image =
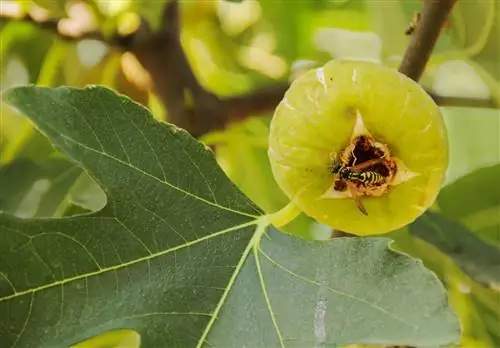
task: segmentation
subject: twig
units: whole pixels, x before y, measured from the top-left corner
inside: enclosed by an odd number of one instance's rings
[[[440,96],[432,92],[428,91],[428,93],[433,99],[437,105],[444,107],[444,106],[451,107],[461,107],[484,108],[497,108],[499,107],[492,98],[486,99],[471,98],[455,97],[448,97]]]
[[[423,73],[442,28],[450,13],[456,0],[425,0],[424,5],[419,22],[413,34],[409,45],[406,51],[399,69],[399,71],[417,82]]]
[[[253,92],[238,96],[231,96],[222,100],[227,104],[228,114],[228,118],[226,123],[239,122],[249,117],[273,112],[273,111],[282,99],[289,86],[286,82],[276,85],[259,89]],[[493,99],[483,99],[456,97],[448,97],[440,96],[430,90],[426,90],[431,97],[439,106],[460,107],[489,108],[494,108],[498,107],[495,103]]]
[[[255,91],[242,95],[228,97],[222,100],[227,106],[228,113],[226,123],[233,122],[239,122],[251,116],[259,115],[272,112],[283,98],[285,93],[290,86],[286,83],[282,83],[266,87],[263,87]]]
[[[149,73],[152,79],[155,92],[162,101],[168,113],[169,122],[173,123],[187,130],[194,136],[200,136],[210,131],[223,128],[227,120],[227,112],[225,102],[212,93],[206,90],[199,82],[192,70],[180,40],[180,25],[179,4],[177,0],[172,0],[164,8],[162,27],[158,32],[149,33],[149,37],[132,45],[130,49],[137,57],[140,62]],[[186,91],[192,95],[194,107],[190,109],[186,109]]]

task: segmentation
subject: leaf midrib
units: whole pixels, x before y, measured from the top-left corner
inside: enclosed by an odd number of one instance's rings
[[[268,226],[268,222],[264,216],[260,219],[255,221],[257,227],[252,237],[244,251],[229,281],[223,294],[212,315],[211,319],[208,323],[203,333],[198,342],[196,348],[201,348],[205,341],[209,333],[212,328],[214,323],[217,318],[218,314],[222,308],[228,295],[232,289],[238,276],[244,265],[249,254],[252,249],[258,247],[261,238],[265,231]]]
[[[236,214],[252,218],[258,218],[259,216],[236,210],[210,201],[174,185],[167,181],[162,180],[159,178],[131,164],[113,156],[103,151],[98,150],[80,143],[70,137],[66,136],[63,134],[58,134],[57,136],[70,141],[75,144],[87,150],[106,157],[128,167],[133,170],[138,172],[143,175],[156,181],[161,184],[165,185],[194,199],[202,202],[206,204],[217,208],[223,210]]]
[[[0,303],[9,300],[28,294],[37,292],[58,286],[61,286],[65,284],[83,279],[87,279],[91,277],[100,275],[111,271],[115,271],[142,262],[149,261],[153,259],[197,244],[210,239],[241,229],[254,225],[256,225],[258,220],[254,220],[228,228],[197,239],[174,247],[133,260],[117,265],[100,269],[97,271],[91,272],[68,278],[33,288],[13,293],[13,294],[0,298]],[[243,261],[246,257],[242,256]],[[251,241],[248,246],[251,246]]]

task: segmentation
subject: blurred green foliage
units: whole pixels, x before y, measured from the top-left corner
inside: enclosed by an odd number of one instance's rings
[[[298,61],[308,60],[321,64],[332,58],[351,58],[375,60],[396,68],[410,39],[403,34],[414,13],[422,9],[422,0],[386,1],[382,0],[294,1],[261,0],[225,1],[181,1],[182,17],[182,42],[192,68],[201,84],[218,95],[227,96],[248,92],[273,83],[288,81]],[[149,107],[158,118],[164,118],[151,86],[144,84],[144,73],[133,58],[93,40],[67,43],[29,23],[2,19],[0,25],[1,89],[28,83],[48,86],[102,84],[114,89]],[[470,231],[497,248],[500,242],[500,201],[498,164],[500,160],[500,114],[498,109],[443,107],[450,138],[450,166],[446,184],[437,201],[441,213],[464,224]],[[57,155],[47,139],[13,109],[2,103],[0,126],[0,209],[12,212],[20,211],[27,194],[33,194],[34,183],[43,179],[54,180],[58,184],[38,192],[38,201],[44,201],[43,211],[30,210],[30,216],[68,215],[99,209],[104,199],[98,188],[74,166]],[[444,96],[491,99],[500,106],[500,3],[495,0],[458,1],[438,42],[421,82],[428,89]],[[397,247],[419,258],[438,275],[448,288],[451,302],[465,326],[461,347],[500,347],[500,301],[498,289],[487,288],[471,279],[444,253],[404,230],[393,234]],[[274,181],[267,157],[268,121],[272,114],[271,110],[266,114],[229,127],[226,131],[207,134],[203,141],[216,146],[217,159],[230,178],[266,212],[276,211],[287,204],[287,198]],[[168,1],[126,0],[117,1],[95,0],[78,1],[60,0],[38,0],[34,1],[2,1],[3,12],[19,4],[19,11],[31,10],[37,5],[46,9],[51,17],[58,18],[72,13],[76,19],[84,12],[72,12],[76,4],[89,13],[97,29],[108,35],[121,27],[132,25],[136,14],[146,19],[155,30],[160,26],[162,9]],[[328,238],[330,231],[323,229],[304,215],[285,229],[309,239]]]

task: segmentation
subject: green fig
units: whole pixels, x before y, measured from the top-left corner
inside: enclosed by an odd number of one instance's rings
[[[323,67],[308,71],[294,81],[277,108],[270,126],[268,154],[274,175],[280,187],[301,211],[331,228],[358,235],[371,235],[387,233],[411,223],[433,204],[443,183],[448,163],[448,143],[446,130],[440,109],[420,85],[397,71],[376,63],[349,61],[330,61]]]

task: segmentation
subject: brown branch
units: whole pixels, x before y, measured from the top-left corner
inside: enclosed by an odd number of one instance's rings
[[[272,113],[283,97],[289,86],[286,82],[272,86],[263,88],[243,95],[228,97],[223,101],[228,105],[228,116],[227,123],[238,122],[242,121],[249,117],[257,115]],[[498,107],[493,99],[483,99],[456,97],[448,97],[440,96],[430,90],[426,90],[431,97],[439,106],[458,107],[491,108]]]
[[[258,115],[273,112],[276,107],[282,99],[289,86],[287,83],[282,83],[262,88],[250,93],[242,95],[228,97],[223,100],[227,107],[228,113],[226,123],[231,122],[238,122],[244,120],[250,116]]]
[[[158,32],[150,33],[148,38],[134,43],[130,48],[143,66],[150,74],[156,94],[161,100],[167,111],[169,121],[187,130],[195,136],[200,136],[212,130],[224,128],[227,120],[227,111],[224,101],[205,89],[199,82],[192,70],[180,40],[180,25],[179,4],[177,0],[172,0],[165,6],[162,25]],[[186,109],[186,92],[192,96],[194,106],[190,109]]]
[[[427,91],[428,93],[433,99],[437,105],[444,107],[461,107],[484,108],[497,108],[499,107],[496,103],[493,98],[485,99],[472,98],[454,97],[448,97],[440,96],[430,91]]]
[[[450,13],[456,0],[425,0],[423,10],[416,28],[413,34],[409,45],[406,51],[399,69],[399,71],[414,80],[418,82],[431,55],[433,49],[436,43],[442,28]]]

